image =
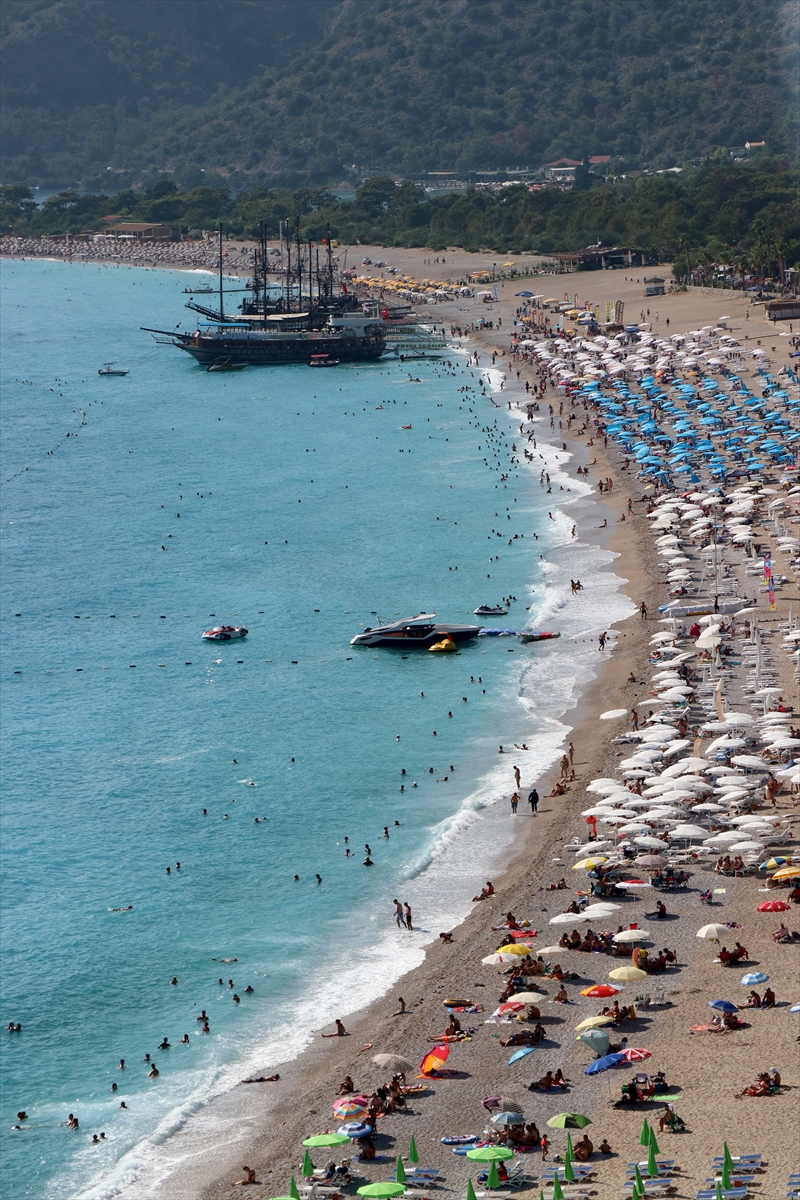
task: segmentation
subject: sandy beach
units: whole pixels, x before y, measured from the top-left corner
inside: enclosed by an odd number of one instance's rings
[[[531,946],[553,946],[567,927],[548,925],[588,883],[585,872],[571,869],[581,854],[565,848],[574,838],[586,843],[588,827],[582,814],[598,797],[585,789],[592,779],[615,776],[631,747],[613,743],[630,722],[598,720],[604,710],[637,708],[643,719],[651,696],[650,637],[663,629],[656,610],[668,598],[639,480],[632,479],[612,441],[548,429],[545,406],[565,397],[551,386],[542,401],[534,436],[546,443],[567,443],[570,475],[588,465],[590,483],[613,479],[614,489],[581,503],[577,537],[610,549],[635,613],[609,631],[608,648],[588,651],[603,667],[565,719],[571,725],[575,778],[565,796],[547,797],[559,772],[524,782],[514,853],[491,898],[476,905],[448,944],[432,941],[423,964],[367,1009],[342,1016],[349,1036],[322,1041],[318,1030],[299,1059],[263,1063],[263,1075],[280,1072],[280,1082],[243,1086],[213,1101],[214,1141],[206,1136],[204,1110],[192,1116],[195,1155],[162,1183],[160,1194],[169,1199],[235,1197],[244,1162],[255,1169],[258,1184],[242,1189],[253,1197],[286,1196],[291,1174],[300,1181],[303,1137],[338,1128],[331,1108],[340,1080],[350,1074],[357,1092],[371,1092],[388,1078],[371,1060],[378,1053],[395,1053],[418,1064],[447,1025],[446,998],[463,997],[482,1010],[459,1016],[472,1037],[452,1046],[447,1076],[424,1080],[426,1090],[377,1122],[376,1161],[352,1164],[355,1182],[343,1192],[392,1176],[398,1153],[406,1163],[412,1134],[423,1166],[440,1169],[440,1182],[414,1194],[463,1198],[477,1166],[440,1143],[446,1135],[480,1135],[493,1126],[483,1098],[498,1094],[513,1100],[550,1140],[549,1164],[565,1151],[566,1135],[546,1123],[556,1112],[578,1112],[590,1117],[594,1172],[586,1187],[601,1197],[621,1194],[627,1163],[647,1156],[638,1145],[643,1116],[656,1118],[664,1106],[649,1102],[615,1109],[621,1088],[637,1070],[665,1073],[687,1132],[658,1134],[661,1154],[677,1161],[673,1195],[694,1198],[727,1140],[733,1154],[759,1152],[764,1158],[758,1193],[766,1199],[785,1195],[788,1175],[800,1168],[796,1135],[800,1074],[799,1017],[788,1009],[798,1002],[798,946],[773,942],[781,916],[754,911],[766,898],[764,872],[735,877],[713,874],[713,857],[692,864],[689,888],[658,896],[651,890],[632,891],[602,929],[635,924],[650,931],[651,953],[671,948],[678,961],[650,981],[628,984],[619,1001],[632,1005],[639,994],[662,992],[667,1003],[643,1007],[611,1033],[652,1052],[642,1064],[586,1076],[593,1052],[576,1037],[575,1026],[608,1003],[578,994],[630,959],[565,950],[542,956],[578,977],[566,981],[569,1003],[555,1003],[556,980],[540,978],[545,1039],[528,1058],[508,1066],[513,1050],[498,1043],[528,1024],[489,1021],[506,982],[505,969],[480,963],[506,940],[498,931],[509,911],[539,931]],[[418,319],[471,330],[462,348],[507,374],[508,386],[491,404],[525,404],[524,381],[539,382],[534,365],[509,361],[509,340],[522,288],[556,296],[577,291],[580,305],[624,301],[626,320],[648,321],[659,337],[715,324],[725,314],[729,332],[746,346],[764,345],[775,373],[790,363],[790,324],[772,326],[741,292],[695,289],[645,300],[643,275],[671,275],[668,267],[499,281],[499,301],[487,304],[468,297],[422,309]],[[760,596],[759,623],[787,709],[800,707],[791,661],[782,640],[800,605],[798,577],[771,530],[760,525],[759,544],[772,550],[775,572],[787,576],[772,612]],[[418,278],[459,278],[507,259],[448,250],[439,264],[431,251],[351,247],[350,266],[362,257],[380,258]],[[707,1003],[717,996],[743,1004],[748,990],[738,982],[744,971],[765,972],[778,999],[776,1008],[743,1013],[747,1028],[724,1033],[689,1033],[713,1015]],[[749,950],[746,965],[736,968],[714,962],[720,947],[695,935],[708,921],[722,922]],[[726,671],[727,706],[759,711],[744,692],[745,665]],[[772,1066],[782,1074],[782,1088],[767,1098],[734,1095]],[[531,1178],[520,1190],[538,1197],[543,1166],[539,1150],[517,1155]],[[530,1082],[560,1067],[569,1082],[567,1091],[528,1091]],[[799,796],[783,783],[773,812],[796,822]],[[667,903],[668,920],[647,920],[659,897]],[[534,782],[542,798],[535,815],[524,799]],[[756,595],[756,580],[742,579],[742,597]],[[689,753],[700,753],[713,734],[700,734]],[[351,1157],[358,1147],[343,1146],[330,1157]],[[712,908],[699,902],[705,889],[714,890]],[[313,1151],[314,1166],[324,1165],[328,1151]],[[790,928],[798,924],[796,907],[784,915]],[[606,1157],[596,1151],[605,1137],[613,1152]],[[406,1014],[394,1017],[399,995],[405,999]],[[547,890],[564,875],[569,890]],[[793,855],[792,835],[777,854]],[[739,371],[754,387],[755,367]],[[325,987],[309,970],[309,987]],[[650,615],[644,621],[637,610],[644,601]],[[473,329],[480,317],[494,328]],[[770,485],[782,494],[789,489],[776,480]],[[734,659],[742,660],[739,632]]]

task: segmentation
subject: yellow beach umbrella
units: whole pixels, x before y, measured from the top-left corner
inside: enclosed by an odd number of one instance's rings
[[[530,953],[530,947],[523,944],[512,943],[507,945],[502,946],[497,952],[503,954],[515,954],[520,956],[524,956]]]
[[[794,866],[789,866],[780,869],[772,875],[772,879],[780,881],[800,877],[800,867]]]
[[[616,981],[627,982],[634,982],[643,980],[647,978],[647,973],[636,967],[631,964],[616,969],[610,972],[608,977]]]
[[[596,1028],[611,1022],[612,1018],[608,1016],[600,1015],[592,1017],[586,1018],[575,1027],[575,1031],[582,1031],[587,1029]]]
[[[606,862],[608,860],[604,857],[598,857],[594,858],[590,857],[577,862],[573,867],[573,870],[577,870],[584,869],[588,870]]]

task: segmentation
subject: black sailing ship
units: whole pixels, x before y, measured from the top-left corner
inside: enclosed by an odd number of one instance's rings
[[[337,272],[334,267],[330,230],[326,235],[327,261],[321,269],[317,249],[315,269],[311,244],[301,245],[298,219],[296,227],[294,264],[292,260],[291,243],[287,242],[287,265],[280,273],[280,296],[269,283],[270,269],[266,227],[262,224],[254,257],[253,276],[240,312],[228,316],[224,306],[222,228],[219,232],[219,311],[215,311],[192,299],[185,305],[205,318],[190,332],[157,330],[145,326],[141,329],[160,336],[158,340],[187,352],[206,368],[221,364],[270,366],[291,363],[318,363],[324,360],[343,362],[378,360],[384,352],[386,343],[383,320],[376,309],[367,312],[343,282],[337,291]]]

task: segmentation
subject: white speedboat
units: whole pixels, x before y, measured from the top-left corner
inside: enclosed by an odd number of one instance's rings
[[[248,629],[243,626],[235,626],[223,625],[204,631],[202,635],[202,639],[207,640],[224,641],[245,638],[248,633]]]
[[[126,376],[130,373],[128,368],[116,368],[113,362],[111,363],[105,363],[103,368],[98,370],[98,375],[103,376]]]

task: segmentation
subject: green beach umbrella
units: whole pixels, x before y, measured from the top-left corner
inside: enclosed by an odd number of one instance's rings
[[[647,1166],[647,1172],[649,1177],[656,1177],[659,1175],[659,1171],[656,1156],[656,1151],[652,1143],[651,1144],[648,1151]]]
[[[723,1161],[729,1170],[734,1166],[733,1158],[730,1152],[727,1142],[724,1142],[723,1147]]]
[[[418,1164],[420,1160],[413,1133],[411,1136],[408,1156],[410,1163]],[[469,1196],[467,1200],[470,1200]]]
[[[500,1186],[500,1178],[497,1169],[496,1161],[492,1160],[490,1163],[487,1179],[487,1187],[494,1190]]]
[[[565,1156],[565,1160],[568,1159],[572,1161],[574,1157],[574,1153],[570,1134],[567,1130],[567,1147]]]
[[[308,1150],[306,1150],[303,1161],[301,1172],[303,1176],[309,1178],[313,1176],[314,1171],[314,1167]]]
[[[475,1161],[487,1162],[505,1160],[513,1157],[513,1151],[507,1147],[487,1145],[467,1151],[466,1156]]]
[[[573,1161],[571,1157],[565,1155],[564,1168],[564,1177],[566,1182],[574,1182],[575,1178],[575,1174],[572,1166]]]
[[[552,1128],[560,1128],[564,1129],[573,1128],[583,1128],[592,1123],[591,1119],[582,1114],[570,1112],[557,1114],[548,1120],[547,1125]]]
[[[300,1196],[294,1176],[292,1174],[290,1182],[289,1194],[290,1200],[300,1200]]]
[[[466,1200],[476,1200],[475,1190],[471,1178],[468,1178],[467,1185]]]
[[[407,1184],[407,1176],[402,1162],[402,1158],[398,1155],[396,1170],[396,1179],[397,1183]]]
[[[553,1182],[553,1189],[552,1196],[553,1200],[564,1200],[564,1195],[558,1175],[555,1175]]]
[[[649,1144],[653,1149],[656,1154],[660,1153],[659,1146],[656,1137],[655,1131],[651,1126],[650,1131],[650,1140]]]
[[[386,1181],[382,1181],[366,1185],[358,1189],[357,1194],[363,1196],[376,1198],[383,1200],[387,1198],[401,1196],[405,1191],[405,1185]]]
[[[342,1145],[350,1141],[348,1135],[338,1134],[323,1134],[309,1137],[302,1142],[303,1146],[313,1148],[326,1147]]]
[[[723,1163],[721,1175],[721,1181],[722,1189],[731,1189],[730,1170],[727,1164]]]
[[[634,1166],[635,1185],[639,1195],[644,1196],[646,1192],[645,1186],[638,1164]]]
[[[650,1145],[650,1139],[652,1131],[646,1118],[645,1117],[640,1134],[639,1144],[646,1148]]]
[[[724,1200],[723,1194],[721,1186],[719,1179],[716,1183],[715,1194],[715,1200]]]

